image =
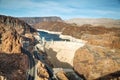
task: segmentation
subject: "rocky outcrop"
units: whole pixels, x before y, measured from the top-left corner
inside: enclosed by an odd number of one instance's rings
[[[60,80],[70,80],[66,77],[66,73],[63,71],[58,71],[60,72],[56,73],[57,78]]]
[[[37,65],[37,76],[38,74],[37,80],[49,80],[49,75],[46,69],[45,70],[45,66],[42,62],[38,61],[36,67]]]
[[[1,45],[0,43],[1,48],[0,46],[1,50],[0,48],[1,52],[7,53],[11,54],[9,53],[22,53],[21,50],[20,36],[13,27],[7,26],[3,25],[5,24],[0,24],[0,30],[1,40]]]
[[[32,25],[36,24],[40,22],[52,22],[50,21],[54,22],[55,21],[60,22],[64,21],[59,17],[53,16],[54,17],[50,16],[52,17],[20,17],[19,19],[23,20],[29,24]]]
[[[74,57],[74,68],[77,73],[84,76],[87,80],[108,80],[116,78],[117,79],[120,75],[119,71],[120,69],[120,49],[112,49],[104,47],[98,46],[89,45],[85,45],[85,46],[77,50]]]

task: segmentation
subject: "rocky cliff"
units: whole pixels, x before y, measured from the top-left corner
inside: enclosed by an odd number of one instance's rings
[[[20,42],[20,36],[14,28],[10,26],[7,26],[1,23],[0,26],[0,34],[1,38],[0,41],[1,39],[0,44],[1,47],[0,48],[1,52],[10,53],[21,53],[21,48],[22,46]]]
[[[10,16],[8,16],[0,15],[0,23],[2,23],[6,25],[7,26],[11,26],[15,28],[19,34],[32,33],[36,31],[36,30],[29,25],[23,21],[18,19],[19,18],[14,18]]]
[[[48,22],[51,21],[49,22],[53,21],[62,22],[62,19],[60,17],[52,16],[54,17],[50,16],[52,17],[20,17],[19,19],[23,20],[28,23],[28,24],[33,25],[40,22]]]
[[[9,26],[2,23],[0,23],[0,73],[1,71],[0,75],[3,78],[7,80],[26,80],[27,76],[26,78],[26,71],[28,68],[28,59],[27,55],[24,55],[21,49],[22,47],[20,41],[21,36],[20,36],[14,28],[14,27]]]
[[[26,74],[28,69],[29,69],[31,64],[29,64],[30,58],[29,59],[28,54],[29,52],[32,56],[32,53],[34,48],[35,40],[33,36],[33,34],[36,34],[36,30],[23,21],[19,20],[19,19],[7,16],[4,16],[0,15],[0,80],[2,79],[3,80],[26,80],[29,74]],[[49,75],[45,67],[44,67],[42,62],[40,61],[39,60],[39,65],[36,63],[32,68],[36,65],[38,65],[37,68],[39,71],[39,69],[43,71],[42,72],[38,71],[38,78],[40,80],[48,80],[49,76]],[[25,46],[24,48],[23,40],[29,41],[29,45],[26,50]]]

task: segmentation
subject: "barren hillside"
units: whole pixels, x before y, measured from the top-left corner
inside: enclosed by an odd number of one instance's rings
[[[120,27],[120,20],[118,19],[119,20],[115,19],[101,18],[95,18],[97,19],[89,18],[75,18],[67,20],[66,19],[66,23],[73,23],[78,25],[89,24],[96,26],[102,25],[106,27]]]

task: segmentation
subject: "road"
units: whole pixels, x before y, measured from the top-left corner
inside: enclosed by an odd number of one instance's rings
[[[37,52],[39,51],[37,47],[38,46],[35,46],[34,51],[34,58],[41,61],[45,66],[48,72],[51,79],[52,80],[53,76],[53,73],[52,68],[51,68],[45,63],[43,55],[41,55]]]
[[[29,69],[27,75],[28,73],[28,77],[27,80],[35,80],[35,61],[31,53],[25,49],[22,48],[23,53],[27,55],[29,59]]]

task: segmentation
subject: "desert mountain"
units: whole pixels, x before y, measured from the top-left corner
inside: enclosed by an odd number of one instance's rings
[[[23,20],[28,23],[28,24],[33,25],[40,22],[44,22],[45,20],[45,22],[54,21],[62,22],[63,20],[59,17],[54,16],[52,17],[19,17],[19,19]]]
[[[103,18],[95,18],[97,19],[93,18],[74,18],[72,19],[66,20],[65,22],[69,23],[73,23],[78,25],[89,24],[96,26],[103,25],[101,26],[110,27],[120,27],[120,20],[119,19],[115,19]]]

